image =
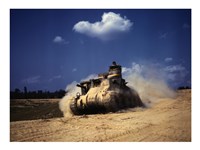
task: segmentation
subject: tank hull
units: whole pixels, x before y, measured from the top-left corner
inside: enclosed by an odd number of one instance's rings
[[[70,105],[71,111],[72,111],[74,115],[93,114],[100,113],[115,112],[122,109],[131,108],[139,106],[143,106],[143,104],[137,92],[132,89],[128,87],[127,87],[123,89],[105,90],[93,89],[90,91],[85,95],[79,96],[81,97],[72,98]],[[99,91],[97,92],[95,94],[95,91]]]

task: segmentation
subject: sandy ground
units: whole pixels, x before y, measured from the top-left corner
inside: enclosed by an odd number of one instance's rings
[[[191,141],[191,90],[181,90],[177,92],[177,99],[162,99],[157,103],[150,108],[137,108],[119,112],[115,113],[92,115],[79,116],[75,116],[68,118],[60,117],[60,114],[55,110],[57,106],[58,101],[54,101],[54,108],[48,106],[48,109],[53,109],[56,114],[54,119],[53,113],[48,119],[26,120],[27,115],[23,116],[21,120],[25,120],[27,121],[14,121],[16,120],[20,120],[20,117],[16,118],[12,117],[10,125],[10,140],[13,141],[76,141],[74,142],[83,141],[92,141],[99,142],[103,141],[107,142],[118,141],[137,142],[141,141],[145,142],[150,141]],[[11,112],[11,116],[15,116],[12,112],[14,112],[19,115],[21,114],[16,109]],[[49,114],[47,109],[45,106],[45,110],[44,114]],[[33,116],[38,116],[37,111],[31,115]],[[40,116],[42,113],[42,109],[39,112]],[[11,106],[14,107],[14,104],[11,103]],[[30,119],[34,119],[34,117],[30,117]]]

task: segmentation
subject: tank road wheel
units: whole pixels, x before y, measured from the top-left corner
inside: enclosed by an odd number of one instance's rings
[[[70,104],[70,108],[74,115],[80,115],[79,111],[77,107],[77,99],[75,98],[73,98]]]

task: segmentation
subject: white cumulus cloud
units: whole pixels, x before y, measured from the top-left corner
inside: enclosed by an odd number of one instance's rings
[[[111,12],[107,12],[109,13],[105,13],[102,15],[102,19],[103,20],[92,23],[91,23],[88,21],[81,21],[75,24],[73,28],[76,32],[87,35],[87,36],[94,37],[98,38],[102,40],[108,40],[112,39],[114,35],[125,32],[129,31],[131,27],[133,24],[130,20],[125,17],[126,16],[122,17],[118,14]]]
[[[65,44],[69,44],[69,41],[67,41],[60,36],[56,36],[53,40],[54,43]]]
[[[60,36],[56,36],[53,41],[53,42],[58,43],[63,42],[65,40]]]

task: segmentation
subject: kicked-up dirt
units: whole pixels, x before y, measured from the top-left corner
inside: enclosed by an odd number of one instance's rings
[[[13,141],[73,141],[77,142],[81,141],[110,142],[116,141],[121,142],[140,142],[138,141],[146,142],[153,141],[151,142],[166,141],[179,141],[181,142],[186,141],[191,142],[191,90],[178,90],[176,99],[161,99],[150,108],[136,108],[122,111],[117,113],[101,114],[78,116],[74,116],[66,118],[62,117],[58,109],[58,104],[59,100],[52,101],[52,100],[39,101],[33,100],[26,101],[26,100],[20,102],[16,100],[11,103],[11,112],[10,135],[10,140]],[[29,107],[27,109],[24,104]]]

